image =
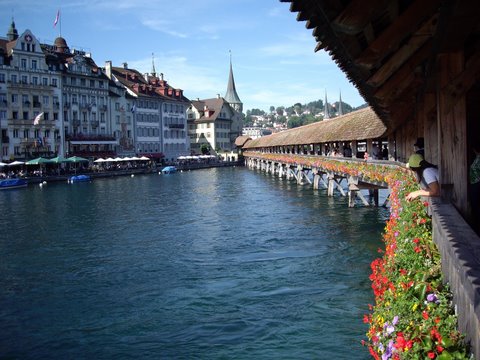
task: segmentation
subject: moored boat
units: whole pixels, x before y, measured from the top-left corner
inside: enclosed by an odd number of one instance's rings
[[[84,182],[86,182],[91,181],[91,177],[88,175],[74,175],[76,176],[71,176],[68,180],[69,183]]]
[[[177,168],[174,166],[167,166],[165,167],[161,170],[162,174],[170,174],[175,173],[177,172]]]
[[[0,180],[0,190],[14,189],[18,188],[22,188],[27,186],[27,181],[23,179],[14,178],[12,179],[8,179]]]

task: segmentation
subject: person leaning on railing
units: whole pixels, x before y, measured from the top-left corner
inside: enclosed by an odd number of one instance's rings
[[[422,189],[416,191],[410,192],[406,197],[407,200],[410,201],[418,197],[423,196],[435,197],[440,196],[440,187],[438,177],[438,170],[436,166],[428,162],[424,159],[422,155],[416,153],[410,156],[407,166],[416,173],[417,179]]]

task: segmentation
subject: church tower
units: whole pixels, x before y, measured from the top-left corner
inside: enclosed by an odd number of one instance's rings
[[[329,108],[328,109],[327,93],[325,89],[325,93],[324,110],[324,115],[323,119],[330,119]]]
[[[19,36],[18,37],[18,32],[15,26],[15,23],[12,17],[12,21],[9,29],[7,33],[7,37],[9,41],[11,41],[16,40]]]
[[[224,98],[237,112],[242,113],[243,111],[243,104],[240,99],[236,91],[233,73],[232,67],[231,54],[230,55],[230,70],[227,91]]]

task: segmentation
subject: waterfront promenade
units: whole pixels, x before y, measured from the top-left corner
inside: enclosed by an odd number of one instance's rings
[[[45,182],[67,182],[71,176],[83,174],[89,175],[92,179],[99,178],[104,178],[124,176],[132,176],[143,174],[155,174],[160,173],[161,169],[166,165],[157,164],[151,161],[150,163],[139,166],[119,169],[114,167],[106,168],[100,167],[93,165],[83,169],[76,171],[73,170],[59,174],[54,172],[50,172],[44,175],[24,176],[18,176],[28,181],[28,184],[37,184]],[[188,162],[174,163],[178,171],[188,171],[212,168],[232,167],[237,166],[243,166],[243,161],[213,161],[209,162]],[[12,177],[17,177],[18,171]]]

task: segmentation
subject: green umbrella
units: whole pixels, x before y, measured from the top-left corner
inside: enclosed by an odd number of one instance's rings
[[[52,161],[52,162],[57,164],[61,163],[68,162],[68,159],[63,157],[64,156],[58,156],[49,160]]]
[[[67,162],[77,163],[78,162],[88,162],[89,160],[85,158],[76,156],[71,156],[73,157],[66,158]]]
[[[38,158],[30,160],[25,163],[27,165],[37,165],[49,163],[52,163],[52,161],[48,159],[41,157]]]

